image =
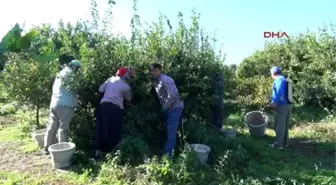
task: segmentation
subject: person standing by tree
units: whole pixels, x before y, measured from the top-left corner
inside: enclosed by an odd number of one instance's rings
[[[274,126],[275,134],[276,134],[275,139],[273,143],[268,145],[272,148],[283,149],[284,146],[288,146],[288,133],[290,121],[290,114],[291,110],[290,99],[292,99],[288,97],[288,83],[285,77],[282,75],[281,70],[278,66],[275,66],[271,68],[271,76],[274,80],[273,85],[273,90],[271,98],[271,102],[269,106],[275,110],[274,122]]]
[[[100,158],[103,152],[109,152],[119,145],[122,135],[123,125],[124,107],[123,103],[125,98],[129,103],[131,100],[131,88],[128,82],[133,76],[133,70],[130,68],[122,67],[117,71],[116,75],[106,80],[99,88],[99,92],[104,94],[100,102],[100,109],[97,113],[96,131],[96,135],[94,140],[95,158]]]
[[[68,137],[69,125],[73,117],[75,108],[78,104],[76,89],[76,77],[77,73],[81,67],[81,63],[76,60],[72,60],[69,64],[60,71],[55,80],[53,84],[52,90],[52,94],[50,106],[50,110],[49,121],[46,133],[44,140],[44,145],[45,153],[49,155],[48,147],[54,143],[56,139],[56,134],[58,130],[58,142],[68,142]]]
[[[151,70],[152,80],[152,86],[155,90],[157,96],[162,107],[162,111],[164,115],[164,119],[166,123],[167,131],[167,139],[164,148],[164,154],[171,157],[176,144],[176,140],[177,132],[181,118],[184,106],[184,102],[181,99],[179,95],[178,90],[174,81],[172,78],[162,73],[161,68],[161,64],[155,63],[150,66]]]
[[[224,106],[223,102],[224,88],[224,83],[223,74],[220,72],[219,72],[215,74],[215,79],[214,77],[217,99],[216,104],[211,108],[212,112],[212,123],[215,128],[219,130],[223,129],[222,128],[223,120],[223,110]]]

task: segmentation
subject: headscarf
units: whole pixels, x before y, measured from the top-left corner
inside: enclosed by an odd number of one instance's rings
[[[120,67],[116,73],[116,76],[120,76],[119,77],[124,79],[127,78],[132,78],[133,76],[133,72],[134,72],[132,68],[130,67],[121,67],[121,69]]]

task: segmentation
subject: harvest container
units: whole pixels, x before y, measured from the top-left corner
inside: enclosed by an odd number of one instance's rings
[[[226,136],[224,137],[231,138],[236,138],[237,131],[234,129],[228,129],[224,130],[224,128],[221,132]]]
[[[44,137],[46,133],[47,129],[45,127],[44,129],[38,130],[32,133],[32,137],[41,149],[42,148],[44,147]]]
[[[268,124],[268,118],[263,112],[259,111],[251,111],[246,114],[244,118],[244,122],[246,123],[249,128],[249,132],[251,136],[259,137],[263,137],[265,135],[265,131]],[[258,123],[255,122],[255,120],[251,120],[250,118],[257,115],[261,115],[261,120],[257,120]]]
[[[208,159],[208,154],[209,154],[211,150],[210,147],[202,144],[189,144],[188,147],[192,150],[196,151],[200,164],[206,164]]]
[[[48,150],[50,153],[51,154],[52,166],[59,169],[66,168],[72,165],[72,158],[76,148],[75,144],[70,142],[63,142],[55,144],[54,144],[49,147]]]

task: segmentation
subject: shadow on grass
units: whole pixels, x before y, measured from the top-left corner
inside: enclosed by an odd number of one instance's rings
[[[302,167],[304,171],[306,167],[311,171],[315,165],[318,165],[320,169],[331,170],[335,170],[335,163],[334,156],[336,155],[335,146],[336,143],[331,141],[319,142],[303,137],[297,137],[289,139],[289,147],[282,150],[268,148],[268,144],[274,140],[274,137],[267,135],[261,138],[252,137],[247,133],[240,133],[238,138],[249,151],[253,151],[260,154],[256,156],[260,155],[270,159],[279,160],[283,163],[287,163],[289,165],[302,162],[303,163]],[[263,151],[258,153],[258,150]]]
[[[74,158],[73,165],[68,169],[67,170],[79,175],[86,173],[90,178],[91,179],[96,179],[99,174],[102,164],[103,163],[105,159],[97,161],[92,158],[89,154],[89,152],[77,151]]]
[[[292,111],[292,115],[291,120],[292,124],[290,125],[299,125],[307,123],[313,123],[320,122],[330,115],[331,114],[326,111],[325,111],[320,108],[310,108],[299,106],[295,106],[297,107],[293,107]]]

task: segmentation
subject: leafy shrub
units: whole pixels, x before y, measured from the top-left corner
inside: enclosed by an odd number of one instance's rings
[[[14,114],[16,112],[16,108],[14,104],[13,106],[13,102],[12,104],[1,104],[0,102],[0,116],[5,116]]]
[[[134,32],[131,40],[106,34],[102,32],[93,33],[93,30],[87,30],[88,26],[86,22],[78,22],[76,26],[60,24],[57,30],[58,34],[58,38],[62,43],[61,52],[66,52],[66,54],[73,55],[82,62],[83,68],[82,72],[84,80],[81,83],[79,91],[79,105],[71,125],[72,136],[80,149],[89,149],[91,146],[84,142],[92,139],[95,120],[94,115],[98,100],[97,88],[121,66],[125,66],[132,65],[136,70],[136,75],[131,83],[134,93],[133,106],[126,107],[125,132],[125,137],[129,136],[134,137],[140,136],[151,146],[157,146],[162,148],[165,140],[165,128],[162,122],[161,117],[160,108],[155,106],[155,99],[150,93],[151,88],[150,81],[149,65],[157,61],[161,63],[164,71],[174,79],[185,102],[184,119],[188,120],[197,115],[199,122],[193,123],[203,127],[205,126],[199,123],[207,123],[211,117],[210,106],[215,103],[216,97],[214,77],[216,73],[222,73],[223,65],[223,60],[215,54],[212,44],[211,38],[205,35],[199,27],[198,18],[196,13],[193,18],[193,23],[189,29],[183,23],[183,15],[179,14],[180,23],[176,30],[166,31],[163,17],[161,17],[157,23],[140,31],[136,15],[133,21],[133,25]]]
[[[237,94],[236,100],[239,106],[240,104],[240,108],[244,109],[258,109],[262,107],[265,107],[268,102],[269,102],[272,91],[272,82],[271,78],[267,78],[262,76],[258,76],[254,78],[239,78],[237,79],[237,83],[239,84],[235,90],[235,94]]]
[[[4,85],[2,81],[3,81],[2,75],[0,73],[0,81],[1,79],[0,86],[0,102],[3,103],[7,103],[9,98],[8,97],[8,92],[6,90]]]
[[[118,157],[111,158],[108,162],[104,164],[100,172],[99,177],[100,184],[193,184],[196,182],[200,184],[205,181],[204,177],[198,176],[201,173],[197,173],[197,169],[201,169],[197,164],[197,158],[195,153],[190,151],[186,151],[183,153],[181,153],[175,161],[168,160],[166,157],[160,160],[156,158],[148,159],[145,163],[135,167],[133,167],[126,165],[118,165]]]
[[[50,62],[37,62],[31,59],[27,59],[25,54],[13,54],[8,56],[10,60],[6,68],[2,73],[4,81],[5,88],[8,93],[8,98],[16,101],[22,106],[24,105],[29,107],[36,111],[35,116],[35,122],[40,125],[39,118],[40,110],[44,108],[50,104],[51,92],[51,88],[50,81],[56,70],[57,66]]]
[[[41,119],[41,123],[45,123],[43,124],[37,124],[35,117],[35,113],[36,112],[25,109],[21,109],[15,114],[16,120],[16,124],[19,126],[17,127],[20,131],[21,135],[21,137],[31,137],[31,135],[33,131],[41,129],[45,127],[47,122],[48,118],[47,116],[42,114]],[[45,112],[47,111],[42,111]]]

